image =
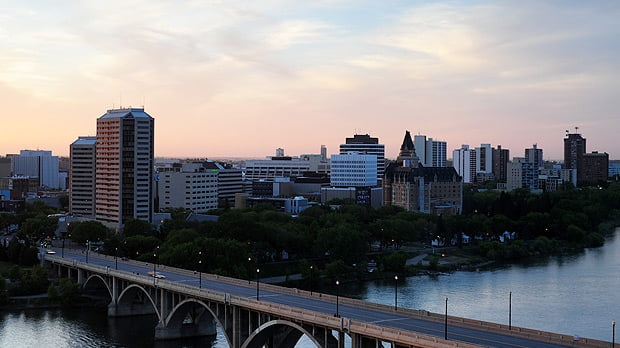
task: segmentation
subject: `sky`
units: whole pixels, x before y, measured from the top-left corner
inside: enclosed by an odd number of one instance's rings
[[[474,147],[483,143],[510,149],[510,156],[524,156],[524,149],[537,144],[546,159],[562,159],[565,130],[578,131],[587,139],[587,151],[608,152],[611,159],[620,159],[620,20],[620,1],[521,0],[509,1],[410,1],[320,0],[308,1],[164,0],[84,1],[62,0],[0,0],[0,154],[15,153],[22,149],[52,150],[55,155],[68,156],[70,144],[79,136],[96,134],[96,119],[113,107],[143,107],[155,120],[155,155],[159,157],[263,157],[275,154],[275,148],[284,148],[287,155],[318,153],[325,144],[329,154],[337,153],[339,144],[355,134],[369,134],[385,145],[387,158],[396,158],[406,130],[447,142],[449,156],[464,143]]]

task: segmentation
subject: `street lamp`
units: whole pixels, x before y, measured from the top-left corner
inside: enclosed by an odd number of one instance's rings
[[[445,300],[445,312],[444,329],[444,339],[446,340],[449,338],[447,338],[448,312],[448,297],[446,297]]]
[[[66,235],[62,234],[62,242],[61,257],[64,258],[64,254],[65,240],[65,236]]]
[[[259,300],[259,276],[260,270],[258,267],[256,270],[256,298],[258,302]]]
[[[86,263],[88,263],[88,261],[89,247],[90,243],[88,239],[86,245],[87,246],[86,251]]]
[[[398,285],[398,275],[396,275],[394,276],[395,284],[395,299],[394,310],[397,311],[397,303]]]
[[[336,280],[336,311],[335,315],[336,317],[340,317],[339,312],[339,284],[340,284],[338,280]]]
[[[612,322],[612,348],[615,348],[615,329],[616,323],[614,319]]]
[[[248,274],[248,284],[251,284],[251,264],[252,258],[250,257],[248,257],[248,268],[247,266]]]
[[[202,251],[199,251],[198,254],[199,259],[198,262],[199,281],[199,287],[201,290],[202,276],[201,278],[202,268]]]
[[[198,263],[199,279],[199,287],[201,290],[202,276],[201,278],[202,268],[202,260],[199,260]]]
[[[154,256],[153,265],[153,278],[154,286],[156,286],[157,272],[156,272],[157,254],[155,251],[153,255]]]
[[[313,265],[311,265],[310,268],[310,294],[312,297],[313,277]]]
[[[118,257],[118,247],[115,247],[115,269],[118,270],[117,255]]]
[[[511,303],[512,295],[512,291],[510,291],[509,294],[509,330],[511,330]]]

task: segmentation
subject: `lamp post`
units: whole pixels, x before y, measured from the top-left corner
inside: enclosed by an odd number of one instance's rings
[[[448,315],[448,297],[446,297],[445,300],[445,311],[444,328],[444,339],[447,340],[447,333]]]
[[[153,278],[154,286],[156,286],[157,272],[156,273],[157,256],[157,252],[154,252],[153,257],[154,255],[153,266]]]
[[[339,312],[339,282],[340,281],[336,280],[336,311],[335,315],[336,317],[340,317]]]
[[[199,260],[198,263],[199,280],[199,287],[201,290],[202,276],[201,278],[202,268],[202,260]]]
[[[512,291],[510,291],[509,294],[509,330],[511,330],[511,303],[512,295]]]
[[[396,275],[394,276],[395,284],[395,299],[394,310],[397,311],[397,303],[398,285],[398,275]]]
[[[88,261],[89,247],[90,243],[88,239],[86,245],[86,263],[88,263]]]
[[[615,329],[616,323],[614,319],[612,322],[612,348],[615,348]]]
[[[258,267],[256,270],[256,298],[258,302],[259,300],[259,276],[260,270]]]
[[[201,278],[202,268],[202,251],[199,251],[198,254],[198,259],[199,257],[198,263],[199,281],[199,287],[201,290],[202,276]]]
[[[248,257],[248,268],[247,266],[248,274],[248,284],[251,284],[251,264],[252,258],[250,257]]]
[[[118,247],[115,247],[115,269],[118,270],[117,255],[118,257]]]
[[[313,283],[313,265],[311,265],[310,268],[310,294],[312,297]]]
[[[65,240],[65,236],[63,233],[62,238],[62,244],[61,253],[61,257],[64,258],[64,252]]]

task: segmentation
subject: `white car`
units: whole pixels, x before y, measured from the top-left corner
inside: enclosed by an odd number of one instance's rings
[[[148,276],[149,275],[155,278],[162,279],[167,278],[164,275],[158,272],[154,272],[150,271],[152,272],[148,272]]]

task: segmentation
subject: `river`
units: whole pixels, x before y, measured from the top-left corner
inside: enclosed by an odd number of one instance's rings
[[[399,280],[397,302],[398,306],[440,313],[445,312],[445,298],[448,297],[448,314],[457,316],[508,324],[510,306],[512,325],[610,341],[612,333],[611,320],[620,320],[620,229],[600,248],[587,250],[580,254],[554,258],[527,264],[513,265],[491,271],[471,272],[456,272],[449,275],[413,277]],[[35,347],[44,343],[46,347],[154,347],[161,348],[184,347],[228,347],[225,338],[219,329],[217,336],[183,341],[153,342],[153,333],[156,320],[153,316],[137,320],[133,318],[107,318],[105,310],[81,309],[77,310],[42,310],[7,312],[0,312],[0,347]],[[357,288],[343,288],[349,295],[374,302],[394,305],[395,283],[391,282],[373,282]],[[312,346],[307,343],[302,346]]]

